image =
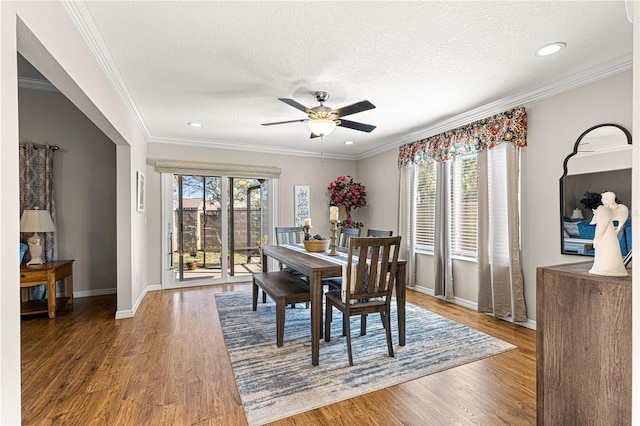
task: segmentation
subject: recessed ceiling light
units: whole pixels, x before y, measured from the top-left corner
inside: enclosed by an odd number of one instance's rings
[[[189,126],[199,128],[203,126],[202,123],[198,122],[189,122],[188,124]]]
[[[562,42],[553,42],[555,43],[548,44],[544,46],[543,46],[536,51],[535,56],[548,56],[556,53],[566,47],[566,43]]]
[[[344,144],[347,145],[351,145],[355,143],[352,141],[345,141]]]

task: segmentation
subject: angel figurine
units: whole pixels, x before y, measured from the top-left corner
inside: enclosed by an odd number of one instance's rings
[[[624,225],[628,217],[629,212],[627,206],[615,203],[616,195],[612,192],[605,192],[601,194],[601,199],[603,204],[593,211],[594,215],[590,223],[596,225],[593,243],[595,251],[594,263],[589,273],[596,275],[624,277],[628,275],[625,267],[623,263],[618,235],[624,227]],[[614,227],[613,221],[618,221],[617,227]]]

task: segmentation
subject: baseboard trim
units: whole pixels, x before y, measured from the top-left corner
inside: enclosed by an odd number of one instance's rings
[[[146,286],[134,304],[133,308],[128,310],[118,310],[115,315],[115,319],[121,319],[130,318],[134,317],[137,310],[147,293],[151,291],[158,291],[162,289],[160,284],[156,285],[150,285]]]
[[[477,303],[473,302],[463,299],[455,297],[452,299],[446,299],[440,296],[435,296],[434,290],[424,287],[415,285],[417,286],[411,287],[407,287],[413,290],[419,292],[444,300],[448,302],[462,306],[477,311]],[[515,322],[512,317],[500,317],[502,320],[513,323],[520,326],[534,330],[536,330],[536,321],[528,319],[526,322]]]
[[[109,288],[105,289],[90,290],[80,291],[74,291],[73,294],[74,298],[80,298],[98,296],[117,294],[117,288]]]

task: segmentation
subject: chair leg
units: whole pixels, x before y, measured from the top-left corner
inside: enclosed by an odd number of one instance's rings
[[[326,305],[325,322],[325,342],[330,342],[331,327],[332,317],[332,305],[327,301]]]
[[[365,336],[366,334],[366,329],[367,315],[365,314],[363,315],[361,315],[361,336]]]
[[[391,332],[390,321],[390,317],[389,313],[388,313],[384,315],[384,316],[386,320],[385,323],[387,342],[389,354],[390,357],[394,357],[393,345],[392,341]]]
[[[252,284],[253,289],[252,306],[252,310],[255,311],[257,310],[258,292],[259,291],[258,286],[255,282],[255,278],[253,281],[253,286]]]
[[[346,317],[344,314],[343,317],[346,321],[345,324],[346,332],[346,336],[348,349],[349,365],[353,367],[353,362],[352,351],[351,342],[350,321],[350,317]]]
[[[386,327],[385,314],[384,312],[380,312],[380,316],[383,327]]]
[[[285,321],[285,305],[284,301],[278,300],[276,302],[276,327],[277,347],[283,346],[284,325]]]
[[[342,315],[342,335],[343,337],[347,335],[347,330],[346,326],[348,319],[348,318],[344,312]]]

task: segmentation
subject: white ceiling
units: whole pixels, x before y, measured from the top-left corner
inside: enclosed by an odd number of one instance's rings
[[[632,26],[627,17],[624,2],[488,2],[480,1],[468,2],[334,2],[318,1],[124,2],[92,1],[66,4],[67,9],[133,113],[149,141],[190,144],[305,155],[323,155],[330,158],[362,158],[502,110],[598,79],[632,67]],[[351,115],[348,119],[378,126],[371,134],[339,127],[325,139],[312,139],[304,122],[265,127],[261,123],[307,118],[304,113],[276,99],[290,97],[309,108],[318,105],[312,93],[321,89],[331,94],[327,106],[337,108],[366,99],[375,105],[376,109]],[[538,47],[559,40],[568,46],[556,56],[544,57],[533,56]],[[203,122],[203,128],[188,127],[190,120]]]

